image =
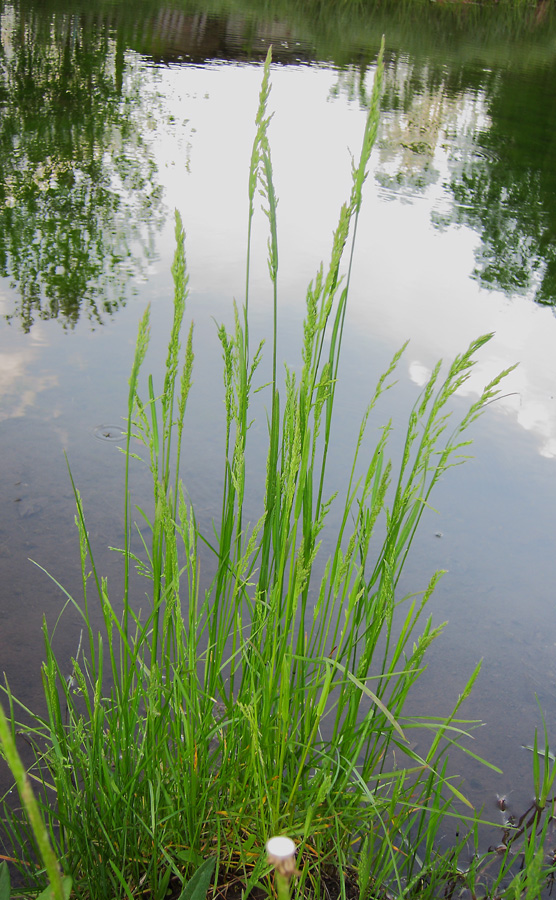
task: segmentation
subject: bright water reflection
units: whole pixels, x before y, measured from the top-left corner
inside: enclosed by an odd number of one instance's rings
[[[173,206],[180,208],[185,226],[197,357],[184,478],[204,525],[217,513],[221,468],[221,363],[213,319],[230,321],[233,298],[243,294],[246,179],[260,75],[234,29],[218,18],[202,27],[181,12],[169,31],[161,10],[155,31],[127,30],[107,13],[89,33],[82,19],[38,17],[41,27],[18,45],[18,7],[4,6],[3,22],[0,241],[2,267],[0,350],[0,413],[3,453],[0,529],[2,664],[16,693],[38,702],[42,613],[53,623],[61,606],[60,594],[27,559],[44,564],[70,590],[80,590],[71,493],[61,451],[66,448],[87,509],[92,540],[99,549],[122,543],[121,455],[93,436],[99,423],[117,423],[125,412],[128,374],[138,319],[147,301],[153,304],[152,372],[161,371],[170,312]],[[451,358],[481,332],[496,332],[465,389],[473,395],[499,370],[519,361],[504,389],[510,396],[493,405],[475,431],[475,461],[445,478],[410,561],[404,588],[422,590],[434,567],[449,569],[433,603],[434,616],[451,624],[431,656],[431,669],[418,700],[426,713],[445,712],[479,657],[485,656],[484,672],[466,710],[490,723],[475,747],[508,770],[501,791],[516,787],[516,806],[527,800],[529,763],[519,745],[531,742],[537,693],[548,714],[553,708],[554,655],[554,457],[556,453],[556,323],[552,310],[556,202],[552,156],[554,100],[547,90],[552,70],[542,41],[540,64],[515,76],[504,65],[480,62],[484,48],[468,49],[471,65],[401,47],[390,51],[379,144],[366,190],[348,320],[335,460],[341,482],[350,440],[374,382],[399,344],[412,339],[398,387],[381,414],[400,425],[434,361]],[[272,38],[284,63],[273,68],[271,139],[279,204],[281,352],[292,363],[299,345],[305,288],[328,251],[340,204],[348,192],[350,153],[358,150],[377,39],[359,66],[301,65],[298,58],[319,58],[310,42],[274,23]],[[261,215],[253,296],[253,338],[267,333],[270,313],[265,257],[266,233]],[[484,774],[468,773],[471,797],[480,804],[499,787]],[[79,620],[69,612],[58,637],[70,657],[79,643]],[[233,45],[243,64],[186,64],[223,54]],[[263,54],[270,34],[261,27],[253,41],[255,58]],[[100,564],[118,584],[118,561],[107,556]],[[139,503],[148,491],[146,472],[137,472]],[[34,89],[18,94],[24,74]],[[252,430],[264,442],[263,421]]]

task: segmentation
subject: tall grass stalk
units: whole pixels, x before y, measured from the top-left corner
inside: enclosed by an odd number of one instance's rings
[[[0,703],[0,742],[4,754],[12,773],[38,849],[50,883],[53,900],[66,900],[59,864],[51,845],[48,832],[42,817],[27,774],[20,756],[17,750],[11,726],[7,719],[3,708]]]
[[[244,301],[230,330],[220,325],[226,419],[221,517],[211,533],[202,533],[179,477],[186,410],[193,372],[192,326],[181,346],[188,287],[183,229],[177,213],[174,316],[162,384],[142,375],[151,326],[148,308],[140,323],[130,382],[124,484],[123,596],[113,597],[96,565],[81,495],[75,487],[84,597],[66,597],[83,618],[84,645],[70,664],[57,658],[46,626],[43,677],[48,714],[19,727],[36,752],[32,770],[54,848],[79,897],[119,898],[185,896],[210,877],[211,868],[189,881],[206,859],[215,858],[214,881],[222,892],[239,884],[246,897],[255,888],[272,889],[264,848],[271,835],[288,834],[298,846],[298,894],[318,897],[333,882],[343,898],[348,882],[358,883],[362,899],[386,883],[400,896],[421,896],[457,859],[457,850],[439,862],[435,839],[448,816],[476,822],[458,785],[447,775],[447,749],[463,750],[469,723],[457,716],[479,670],[474,669],[450,717],[425,719],[406,713],[407,699],[422,670],[427,649],[440,631],[424,613],[441,572],[434,574],[420,599],[398,597],[400,577],[419,522],[438,479],[465,455],[468,427],[496,395],[503,373],[488,384],[460,421],[455,422],[451,399],[468,378],[488,335],[478,339],[443,372],[439,363],[411,412],[398,470],[387,458],[393,423],[388,419],[370,451],[367,426],[390,388],[403,350],[395,354],[369,401],[353,451],[346,494],[328,493],[328,456],[334,437],[334,407],[357,224],[378,120],[382,73],[381,48],[359,160],[353,164],[351,192],[340,213],[328,265],[320,267],[308,289],[300,366],[278,371],[278,223],[269,140],[270,53],[265,63],[248,184],[247,264]],[[245,506],[249,428],[264,347],[250,347],[249,316],[252,240],[258,192],[269,223],[268,264],[273,294],[271,379],[267,387],[268,451],[263,503],[257,521],[249,522]],[[132,476],[141,453],[153,479],[152,507],[136,509],[143,529],[132,525]],[[131,586],[133,566],[148,580],[151,606],[142,612]],[[34,841],[25,819],[5,809],[15,845]],[[321,543],[331,508],[339,511],[339,526],[326,560]],[[418,755],[407,738],[414,727],[431,736],[427,750]],[[213,554],[216,572],[210,586],[201,586],[200,564]],[[102,627],[97,634],[91,623],[93,602],[101,609]],[[41,882],[31,856],[21,862]]]

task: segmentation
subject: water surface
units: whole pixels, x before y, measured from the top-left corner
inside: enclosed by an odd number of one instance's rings
[[[359,229],[333,456],[338,485],[345,480],[351,440],[376,380],[399,345],[410,338],[397,386],[379,412],[374,433],[390,416],[399,430],[437,358],[449,360],[479,334],[495,332],[454,407],[460,413],[497,371],[520,362],[504,384],[504,394],[473,428],[473,459],[443,477],[408,562],[402,591],[421,591],[436,567],[448,570],[430,605],[435,621],[449,621],[414,697],[414,711],[428,716],[447,712],[480,657],[484,667],[464,714],[484,721],[472,748],[502,767],[504,776],[457,761],[470,799],[495,817],[496,792],[509,794],[516,813],[525,808],[532,792],[530,760],[522,745],[531,743],[541,704],[550,724],[554,715],[556,451],[556,193],[553,11],[541,3],[522,12],[431,4],[404,10],[375,6],[363,24],[332,11],[319,19],[284,5],[272,20],[247,6],[243,13],[146,3],[130,17],[119,5],[89,3],[86,9],[20,2],[2,5],[0,157],[0,433],[2,445],[0,543],[0,664],[14,692],[32,707],[41,705],[42,616],[53,629],[67,598],[33,560],[78,597],[80,585],[78,545],[65,451],[82,495],[93,545],[116,595],[119,582],[118,557],[106,548],[123,544],[123,460],[114,438],[126,412],[127,384],[138,322],[148,302],[153,309],[149,371],[161,373],[171,314],[174,207],[180,210],[186,231],[191,293],[187,313],[195,322],[196,359],[183,476],[202,526],[218,515],[222,468],[221,359],[214,320],[229,322],[244,290],[247,172],[263,57],[273,43],[271,142],[279,206],[281,355],[295,365],[307,284],[327,255],[339,208],[348,193],[351,159],[359,147],[380,35],[388,36],[382,122]],[[258,220],[252,312],[254,340],[270,332],[270,295],[266,275],[264,218]],[[69,661],[79,645],[80,618],[70,607],[57,624],[56,644]],[[253,469],[264,473],[264,423],[255,424]],[[148,503],[148,472],[137,464],[134,499]],[[149,602],[138,584],[138,606]],[[250,498],[254,518],[259,496]]]

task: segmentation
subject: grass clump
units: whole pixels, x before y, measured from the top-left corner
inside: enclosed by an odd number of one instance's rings
[[[363,449],[369,416],[389,388],[402,351],[397,352],[370,399],[355,446],[345,496],[328,495],[326,473],[353,250],[342,279],[341,266],[348,240],[355,237],[369,157],[376,137],[382,69],[380,54],[359,162],[353,165],[351,194],[340,212],[328,267],[321,266],[307,292],[302,354],[299,370],[286,367],[283,382],[278,370],[278,251],[276,207],[268,136],[270,54],[265,65],[250,165],[246,289],[232,329],[218,328],[224,366],[226,424],[222,517],[211,534],[202,534],[179,477],[187,401],[193,377],[192,328],[181,346],[187,287],[183,229],[177,214],[174,317],[163,383],[157,388],[151,375],[142,394],[142,369],[149,342],[149,309],[141,320],[130,381],[125,473],[125,529],[123,603],[115,602],[96,566],[80,494],[75,490],[84,598],[67,597],[83,618],[83,644],[66,677],[66,661],[57,660],[46,625],[43,677],[48,714],[18,726],[36,752],[32,770],[51,843],[79,898],[201,897],[211,880],[215,896],[274,896],[274,881],[264,849],[271,836],[288,834],[297,845],[296,872],[290,886],[301,897],[432,896],[457,869],[458,847],[442,858],[435,847],[440,826],[467,802],[446,772],[447,749],[461,744],[467,724],[457,714],[478,673],[474,670],[450,717],[427,721],[404,713],[409,692],[422,671],[425,652],[439,632],[423,614],[440,573],[435,574],[420,599],[396,597],[399,578],[421,516],[439,476],[462,459],[466,429],[496,395],[502,375],[492,381],[460,421],[453,424],[449,401],[471,373],[475,354],[489,338],[481,337],[454,361],[443,378],[439,363],[411,412],[399,469],[386,460],[392,424],[387,421],[372,452]],[[256,523],[246,521],[245,498],[250,475],[246,460],[252,406],[264,347],[250,347],[249,315],[251,237],[258,192],[269,222],[268,265],[273,291],[273,326],[267,411],[268,449],[263,509]],[[136,541],[129,495],[137,440],[144,446],[153,484],[153,510],[137,510],[150,538]],[[47,883],[33,832],[23,817],[5,807],[14,846],[24,847],[19,864],[38,890]],[[330,556],[321,562],[321,539],[332,504],[342,511]],[[141,615],[130,577],[134,566],[150,581],[150,613]],[[430,733],[429,749],[422,756],[412,750],[407,736],[417,727]],[[214,581],[202,590],[199,564],[208,553],[216,560]],[[100,604],[104,628],[92,628],[90,603]],[[17,705],[7,688],[14,730]]]

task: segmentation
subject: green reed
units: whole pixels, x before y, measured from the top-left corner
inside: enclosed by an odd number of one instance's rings
[[[231,330],[220,325],[226,419],[221,517],[211,533],[202,533],[179,477],[185,418],[194,362],[192,326],[181,346],[188,288],[183,227],[176,213],[174,317],[162,384],[141,377],[151,329],[148,308],[140,324],[130,382],[124,487],[123,597],[114,599],[95,563],[82,500],[74,485],[81,553],[83,598],[66,597],[82,617],[84,640],[70,667],[56,657],[46,625],[43,678],[48,713],[18,726],[36,752],[32,772],[52,844],[79,897],[158,898],[204,892],[214,864],[214,883],[248,893],[256,887],[271,891],[270,869],[263,850],[270,836],[287,834],[297,843],[298,895],[319,897],[332,876],[342,898],[348,883],[358,883],[361,898],[378,895],[383,884],[398,896],[424,896],[456,870],[460,845],[441,857],[435,840],[448,816],[474,827],[477,817],[446,770],[449,748],[465,751],[466,723],[457,714],[479,671],[476,667],[449,718],[425,719],[405,713],[407,697],[422,671],[427,648],[440,631],[424,613],[441,572],[434,574],[421,597],[398,597],[399,579],[420,519],[438,479],[464,457],[467,428],[497,394],[502,372],[457,423],[449,401],[470,376],[475,357],[489,336],[479,338],[442,373],[439,363],[410,414],[399,468],[387,460],[393,422],[387,421],[370,453],[366,436],[369,423],[388,391],[403,350],[395,354],[369,400],[354,448],[345,496],[327,493],[327,462],[334,436],[333,415],[355,237],[370,154],[376,137],[382,76],[381,49],[359,161],[353,164],[351,193],[341,209],[328,264],[320,267],[308,289],[300,366],[278,374],[278,231],[268,124],[270,53],[265,64],[249,173],[246,289]],[[266,387],[258,383],[263,347],[250,346],[249,307],[252,235],[257,194],[261,194],[269,226],[268,265],[273,292],[272,374]],[[250,475],[246,460],[255,391],[267,393],[268,447],[264,499],[257,522],[249,523],[244,506]],[[33,834],[25,819],[5,806],[7,825],[36,886],[44,879]],[[153,483],[152,509],[136,508],[144,530],[134,528],[131,495],[140,446]],[[140,611],[133,587],[133,567],[150,583],[151,610]],[[341,510],[329,557],[322,559],[321,543],[331,508]],[[408,736],[414,727],[431,735],[426,753],[412,751]],[[201,587],[200,562],[212,554],[217,564],[210,587]],[[91,625],[91,604],[99,605],[104,625],[99,633]],[[18,706],[7,687],[13,720]]]

